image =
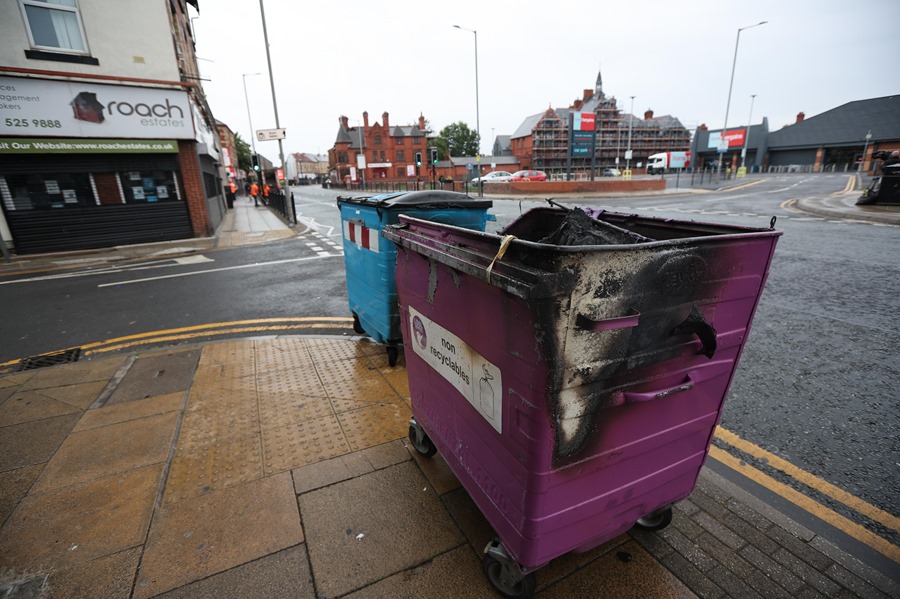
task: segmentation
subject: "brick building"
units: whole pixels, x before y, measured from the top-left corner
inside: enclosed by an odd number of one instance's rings
[[[19,254],[84,249],[212,235],[225,212],[221,147],[214,119],[200,85],[187,5],[198,6],[197,0],[151,0],[123,3],[89,0],[74,2],[21,1],[0,3],[0,90],[4,96],[0,111],[0,236]]]
[[[518,160],[522,168],[532,168],[545,171],[548,175],[560,177],[566,173],[568,159],[570,115],[581,113],[595,113],[596,141],[594,166],[598,169],[616,166],[616,157],[620,167],[625,165],[625,153],[629,146],[629,128],[631,133],[632,169],[638,164],[646,164],[647,157],[658,152],[690,150],[691,134],[676,117],[668,116],[655,117],[653,111],[647,109],[642,120],[618,110],[615,96],[608,97],[603,91],[601,74],[598,73],[595,89],[584,89],[581,97],[565,108],[551,108],[526,118],[509,138],[509,150]],[[574,173],[587,173],[591,165],[591,156],[572,157],[572,169]]]
[[[421,114],[416,125],[390,125],[388,112],[383,113],[381,123],[370,124],[368,112],[363,112],[362,126],[350,127],[348,117],[342,115],[339,120],[339,128],[334,145],[328,152],[329,171],[332,178],[339,182],[360,181],[413,181],[417,178],[416,153],[421,153],[423,164],[418,170],[421,178],[428,178],[425,166],[427,147],[425,118]],[[360,153],[365,157],[364,167],[361,172],[358,168]]]

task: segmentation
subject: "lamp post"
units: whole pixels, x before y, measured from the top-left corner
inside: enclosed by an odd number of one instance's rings
[[[631,100],[631,104],[629,118],[629,127],[628,142],[628,146],[626,154],[626,170],[630,171],[630,163],[632,155],[632,147],[631,149],[633,120],[634,120],[633,114],[634,98],[637,96],[630,96]]]
[[[739,43],[741,31],[766,24],[768,21],[761,21],[759,23],[741,28],[737,29],[737,34],[729,89],[726,107],[725,120],[723,128],[721,145],[725,145],[727,153],[727,123],[729,114],[731,97]],[[721,179],[721,167],[723,155],[719,157],[717,169],[717,177]]]
[[[865,141],[864,150],[861,158],[860,165],[858,169],[858,172],[862,173],[864,164],[866,157],[867,148],[868,144],[872,137],[871,130],[869,130],[865,137]]]
[[[478,79],[478,64],[477,41],[477,31],[465,28],[458,25],[453,25],[453,27],[462,30],[472,32],[474,35],[475,61],[475,79],[476,101],[476,132],[478,139],[478,150],[476,154],[476,160],[480,161],[481,152],[480,123],[479,92]]]
[[[745,167],[746,161],[746,156],[748,152],[749,146],[749,131],[751,126],[752,120],[753,105],[755,100],[756,94],[752,94],[751,97],[750,112],[749,114],[744,143],[744,148],[742,154],[742,168]]]
[[[246,80],[246,76],[254,76],[262,74],[260,73],[249,73],[242,75],[245,95],[245,102],[247,107],[249,126],[250,124],[250,135],[251,139],[252,151],[254,156],[256,155],[255,142],[255,133],[253,129],[251,113],[249,105],[249,101],[247,93]],[[253,158],[251,156],[251,170],[252,168],[252,162]]]

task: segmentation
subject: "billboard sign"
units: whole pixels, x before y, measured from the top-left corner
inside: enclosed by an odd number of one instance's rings
[[[194,139],[195,134],[188,94],[182,90],[94,84],[77,81],[57,81],[12,77],[0,77],[0,135],[37,137],[100,138],[161,138]]]
[[[594,131],[595,127],[596,113],[574,113],[574,131]]]

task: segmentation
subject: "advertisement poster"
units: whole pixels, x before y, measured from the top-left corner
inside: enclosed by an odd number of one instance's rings
[[[502,434],[502,406],[503,391],[501,371],[467,344],[460,338],[410,307],[409,310],[410,328],[413,338],[413,350],[432,368],[455,387],[498,433]]]
[[[47,136],[84,138],[166,138],[191,139],[195,137],[190,105],[187,93],[181,90],[158,89],[12,77],[0,77],[0,135],[39,137]]]

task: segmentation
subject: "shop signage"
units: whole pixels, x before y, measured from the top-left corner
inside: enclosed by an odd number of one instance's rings
[[[0,135],[27,136],[59,136],[93,138],[166,138],[193,139],[195,135],[188,95],[183,91],[96,84],[71,81],[60,81],[7,77],[0,77]]]
[[[717,132],[713,132],[709,133],[708,146],[709,149],[715,148],[723,152],[730,148],[742,147],[744,145],[745,129],[729,130],[725,133],[724,140],[721,131]],[[725,144],[727,141],[727,147]]]
[[[0,138],[0,154],[83,154],[106,153],[179,153],[177,140],[144,140],[122,139],[44,138]]]

